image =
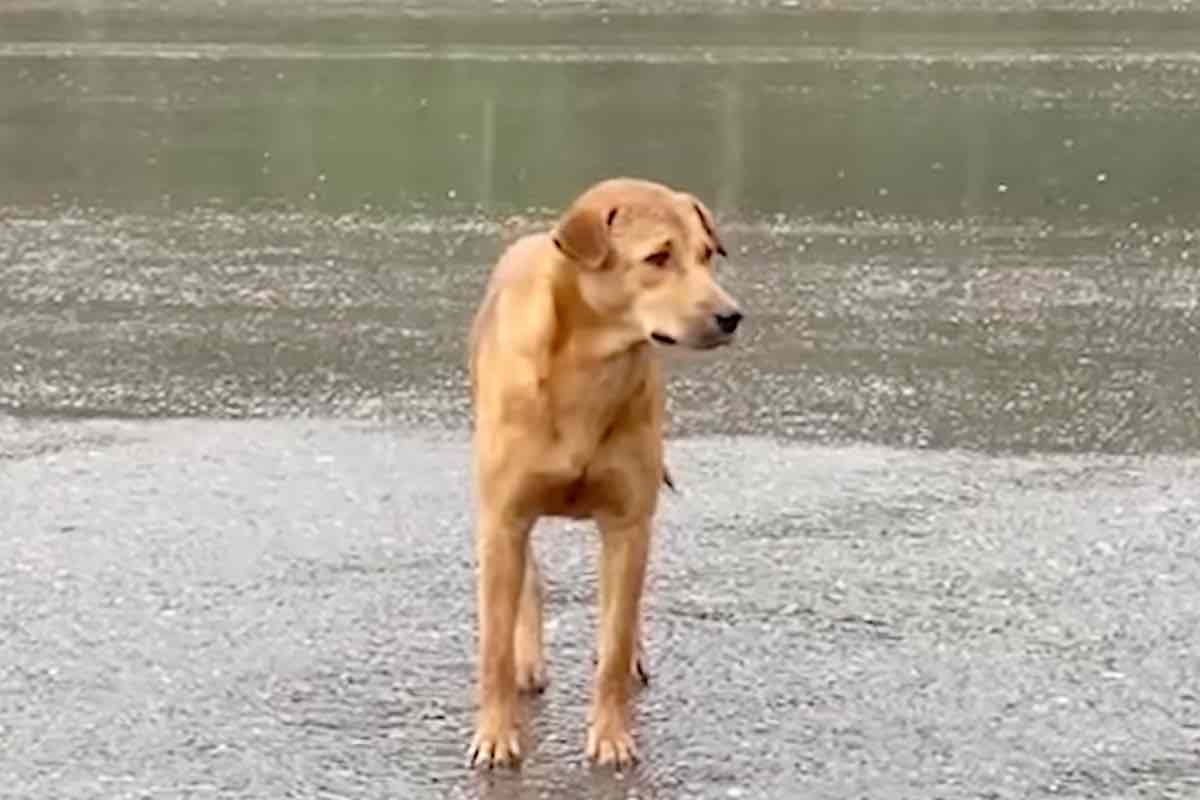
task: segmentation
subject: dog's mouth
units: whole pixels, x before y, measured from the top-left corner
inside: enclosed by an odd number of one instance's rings
[[[667,346],[681,345],[688,349],[701,351],[715,349],[730,344],[734,337],[730,335],[722,335],[708,336],[694,340],[689,338],[682,343],[674,337],[658,332],[652,332],[649,337],[655,342]]]
[[[731,344],[733,337],[732,335],[724,335],[707,339],[695,345],[695,349],[700,350],[710,350]]]

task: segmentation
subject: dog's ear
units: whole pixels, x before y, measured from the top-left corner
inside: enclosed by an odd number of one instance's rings
[[[592,269],[600,267],[607,258],[609,251],[609,228],[615,209],[607,213],[590,205],[576,205],[569,209],[558,222],[552,235],[555,246],[568,257],[587,268]]]
[[[691,202],[693,208],[699,217],[706,233],[711,237],[716,252],[722,256],[727,256],[726,250],[721,240],[716,231],[716,227],[714,218],[711,212],[705,204],[694,196],[688,194],[688,198]]]

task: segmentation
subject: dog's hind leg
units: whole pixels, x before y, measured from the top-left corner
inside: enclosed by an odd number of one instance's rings
[[[633,657],[630,669],[630,675],[637,685],[648,686],[650,682],[650,675],[642,636],[639,628],[639,632],[635,638]]]
[[[547,684],[544,658],[543,623],[543,608],[544,596],[541,576],[531,540],[527,547],[520,603],[514,635],[514,648],[517,685],[521,691],[541,693]]]

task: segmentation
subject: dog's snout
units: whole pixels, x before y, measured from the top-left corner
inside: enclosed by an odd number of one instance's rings
[[[736,309],[716,314],[716,322],[719,329],[726,334],[733,334],[736,330],[743,317],[742,313]]]

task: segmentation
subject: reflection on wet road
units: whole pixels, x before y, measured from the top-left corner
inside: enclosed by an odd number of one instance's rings
[[[0,784],[10,797],[546,796],[923,798],[1190,797],[1200,791],[1199,686],[1200,370],[1200,149],[1200,13],[1170,4],[1064,2],[1053,12],[1026,4],[912,0],[867,4],[764,3],[714,15],[711,2],[658,3],[649,18],[623,0],[599,9],[511,0],[500,16],[470,3],[246,3],[219,11],[192,0],[90,6],[31,0],[0,9],[0,547]],[[731,251],[722,279],[751,312],[738,349],[671,360],[672,467],[684,493],[666,498],[647,613],[654,682],[636,706],[645,765],[621,779],[590,772],[580,760],[593,619],[593,539],[582,526],[547,525],[538,539],[548,563],[552,690],[529,711],[529,762],[519,777],[473,778],[462,767],[471,720],[474,631],[463,341],[468,315],[503,241],[541,225],[590,179],[638,173],[686,185],[714,205]]]

